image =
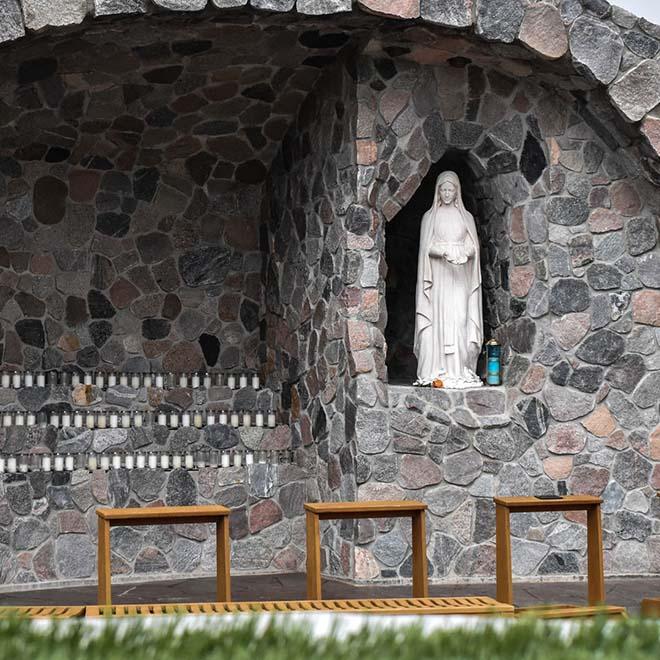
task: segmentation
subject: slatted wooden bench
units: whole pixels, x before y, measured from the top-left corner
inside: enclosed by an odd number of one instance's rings
[[[311,600],[321,600],[320,520],[408,517],[412,517],[412,565],[413,597],[425,599],[428,595],[428,583],[426,549],[425,516],[427,505],[416,501],[383,501],[342,502],[306,503],[304,506],[306,511],[307,581],[307,597]]]
[[[108,509],[97,509],[98,523],[98,604],[103,605],[111,605],[111,597],[110,528],[117,526],[136,526],[168,524],[216,523],[216,561],[217,569],[216,584],[218,601],[231,601],[230,586],[229,508],[219,505],[207,505],[205,506],[190,506]]]
[[[438,598],[331,600],[303,600],[281,601],[185,604],[87,606],[85,615],[89,617],[110,616],[189,615],[214,614],[311,612],[353,613],[399,615],[482,615],[513,614],[514,607],[496,601],[487,597],[464,597],[460,598]]]
[[[570,495],[550,499],[534,497],[494,497],[496,508],[496,563],[497,601],[513,605],[511,550],[510,514],[521,512],[546,512],[587,511],[587,545],[588,607],[580,606],[561,604],[523,608],[516,608],[516,614],[548,618],[570,618],[599,615],[614,616],[626,616],[624,607],[605,605],[602,535],[600,510],[601,498],[587,495]]]
[[[642,600],[641,605],[641,612],[642,616],[651,617],[660,617],[660,598],[647,598]]]
[[[0,606],[0,618],[19,617],[23,617],[33,619],[63,619],[84,617],[86,608],[82,606]]]

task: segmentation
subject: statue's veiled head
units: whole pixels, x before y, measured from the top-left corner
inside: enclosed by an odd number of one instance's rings
[[[434,203],[435,207],[451,205],[459,205],[461,198],[461,190],[460,181],[456,173],[452,171],[444,171],[438,177],[436,181],[436,187]]]

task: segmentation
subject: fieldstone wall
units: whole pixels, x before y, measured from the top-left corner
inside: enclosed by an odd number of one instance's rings
[[[360,63],[358,153],[362,155],[358,198],[371,222],[354,231],[373,245],[362,257],[383,260],[388,221],[401,223],[408,202],[433,164],[449,154],[474,177],[471,192],[481,239],[485,319],[505,349],[504,388],[452,393],[389,386],[387,403],[382,402],[383,373],[369,367],[358,377],[362,406],[358,411],[358,498],[417,497],[431,504],[429,537],[432,574],[437,578],[494,574],[492,495],[556,492],[561,481],[569,491],[599,495],[605,499],[606,561],[610,573],[656,573],[660,568],[660,529],[655,491],[660,487],[658,317],[660,274],[657,227],[660,195],[640,174],[638,148],[612,114],[604,111],[595,92],[585,104],[582,94],[550,89],[542,73],[521,81],[488,67],[484,49],[472,47],[450,53],[445,62],[427,66],[428,53],[414,46],[397,45],[369,45],[371,57]],[[580,573],[584,563],[584,519],[568,513],[565,517],[525,515],[515,523],[517,574]],[[362,559],[355,572],[361,578],[409,576],[411,566],[404,526],[367,526],[358,541]],[[379,336],[387,323],[383,307],[374,323],[364,317],[359,326],[362,337]],[[383,350],[374,341],[360,349],[376,363]],[[384,302],[383,281],[378,283],[381,306]],[[398,318],[402,309],[386,310]]]
[[[294,447],[299,447],[299,458],[313,475],[307,482],[306,499],[310,501],[351,500],[356,496],[353,464],[354,446],[346,421],[352,404],[347,386],[355,368],[347,360],[345,315],[347,309],[365,304],[345,285],[359,280],[366,281],[378,276],[348,257],[350,246],[345,240],[346,231],[353,221],[351,202],[355,197],[356,173],[354,140],[356,111],[355,87],[351,61],[341,60],[325,73],[317,87],[304,102],[296,121],[283,141],[281,150],[273,164],[268,197],[270,204],[268,227],[269,258],[265,292],[267,332],[267,383],[280,384],[282,405],[289,412]],[[350,528],[329,524],[323,527],[323,563],[327,571],[352,577],[353,558]],[[298,567],[302,569],[304,557],[298,557]]]

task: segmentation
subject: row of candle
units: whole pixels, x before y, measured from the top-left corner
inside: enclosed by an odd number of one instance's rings
[[[183,468],[189,470],[200,469],[208,467],[217,468],[250,466],[255,463],[280,463],[291,462],[291,450],[284,450],[271,452],[263,451],[240,451],[194,450],[186,452],[128,452],[76,454],[27,454],[0,456],[0,473],[55,472],[72,472],[79,469],[91,471],[117,469],[158,469],[167,470]]]
[[[258,374],[240,373],[205,372],[177,373],[119,373],[102,371],[82,373],[78,371],[64,372],[14,372],[3,371],[0,375],[0,387],[7,389],[11,388],[18,389],[22,387],[44,387],[48,385],[56,385],[75,386],[80,384],[93,385],[102,389],[119,385],[131,387],[135,389],[142,387],[173,388],[209,388],[213,386],[226,386],[231,389],[244,388],[250,386],[254,389],[260,389],[260,378]]]
[[[86,411],[77,410],[73,411],[56,411],[35,413],[31,411],[4,411],[1,415],[2,427],[24,426],[31,427],[37,426],[44,427],[49,425],[58,428],[79,428],[96,429],[141,427],[151,425],[165,426],[170,428],[189,427],[201,428],[217,424],[231,426],[235,428],[252,426],[274,428],[276,424],[276,413],[272,410],[243,411],[229,410],[199,410],[178,412],[174,411],[167,412],[163,411],[153,413],[145,411],[92,410]]]

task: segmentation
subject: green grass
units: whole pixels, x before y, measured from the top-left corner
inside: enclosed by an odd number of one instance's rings
[[[571,634],[561,633],[560,626],[536,621],[521,621],[509,626],[443,630],[425,634],[419,628],[366,630],[348,635],[314,637],[301,626],[278,623],[257,629],[252,621],[221,626],[215,629],[174,631],[171,626],[146,627],[141,625],[113,626],[92,630],[79,623],[56,625],[49,628],[32,627],[28,621],[8,620],[0,621],[0,660],[194,660],[218,659],[245,660],[454,660],[467,659],[492,660],[658,660],[660,656],[660,623],[633,619],[619,622],[595,621],[578,625]]]

